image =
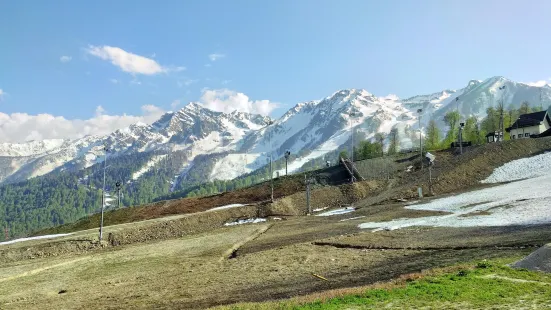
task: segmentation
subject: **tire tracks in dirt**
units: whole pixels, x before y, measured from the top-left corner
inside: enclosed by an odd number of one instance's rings
[[[232,247],[225,251],[219,261],[223,261],[227,259],[233,259],[237,257],[237,251],[243,246],[247,243],[253,241],[269,230],[274,224],[272,223],[260,228],[254,232],[246,238],[234,244]]]
[[[34,269],[18,274],[4,278],[0,278],[0,283],[8,281],[13,280],[32,275],[55,268],[60,267],[81,261],[91,259],[91,257],[84,257],[80,258],[56,264]]]
[[[520,245],[493,245],[471,246],[458,246],[452,247],[448,246],[438,247],[389,247],[385,246],[365,245],[357,245],[341,243],[325,242],[312,242],[312,245],[321,246],[329,246],[337,248],[355,249],[366,250],[426,250],[430,251],[447,250],[459,250],[482,249],[493,249],[500,250],[498,249],[509,250],[514,249],[535,248],[543,246],[541,245],[534,244]]]

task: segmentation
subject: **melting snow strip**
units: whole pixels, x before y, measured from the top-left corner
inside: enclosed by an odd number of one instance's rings
[[[60,234],[46,235],[33,237],[21,238],[3,242],[0,242],[0,245],[6,245],[21,242],[33,240],[45,239],[61,237],[71,235],[71,233],[67,233],[69,234]]]
[[[209,211],[215,211],[225,209],[233,208],[237,207],[246,206],[243,204],[228,204],[230,205],[226,205],[218,207],[213,208],[208,210]]]
[[[352,220],[363,218],[365,218],[365,216],[358,216],[356,217],[348,218],[340,220],[340,222]]]
[[[355,208],[353,207],[345,207],[347,208],[343,208],[329,211],[319,214],[315,215],[318,216],[330,216],[344,214],[349,213],[355,211]]]
[[[267,220],[264,218],[250,218],[252,219],[239,220],[234,222],[226,223],[225,222],[224,226],[230,226],[246,224],[253,223],[257,223],[264,222]]]

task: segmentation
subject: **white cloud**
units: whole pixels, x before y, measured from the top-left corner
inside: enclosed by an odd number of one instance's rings
[[[551,84],[547,83],[549,82],[545,80],[539,80],[541,81],[531,82],[525,82],[524,84],[535,87],[542,87],[546,85],[547,85],[551,86]],[[549,80],[551,80],[550,78]]]
[[[106,115],[104,107],[98,106],[93,117],[84,120],[80,119],[67,119],[61,116],[56,116],[48,114],[31,115],[24,113],[14,113],[10,114],[0,113],[0,142],[23,142],[32,140],[53,139],[57,138],[72,139],[80,138],[89,135],[106,135],[118,129],[124,128],[132,124],[139,122],[150,124],[158,119],[164,112],[161,108],[151,105],[142,106],[142,116],[122,115]]]
[[[176,110],[176,109],[181,103],[181,101],[179,100],[174,100],[171,104],[171,106],[172,110]]]
[[[209,55],[208,54],[209,59],[214,62],[215,61],[217,60],[225,57],[225,54],[213,53]]]
[[[204,66],[208,68],[212,66],[210,63],[205,64]]]
[[[203,106],[212,110],[228,113],[236,110],[242,112],[265,115],[269,115],[274,109],[278,107],[278,103],[271,102],[268,100],[261,100],[251,101],[248,96],[242,93],[227,89],[216,89],[218,90],[203,89],[203,93],[200,102]]]
[[[230,80],[224,80],[220,83],[223,85],[226,85],[230,83],[232,81]]]
[[[162,66],[154,60],[149,58],[128,52],[118,47],[106,46],[96,46],[90,45],[86,51],[89,54],[105,60],[109,60],[114,65],[126,72],[134,74],[155,75],[155,74],[171,72],[172,71],[177,72],[185,70],[185,67],[180,66],[176,67],[166,67]]]
[[[3,90],[1,88],[0,91],[0,100],[4,94],[5,94]]]
[[[134,79],[132,80],[128,83],[136,85],[140,85],[142,84],[141,81],[137,80],[138,79]]]
[[[66,63],[71,61],[72,59],[72,57],[70,56],[61,56],[60,59],[61,62]]]
[[[118,84],[120,82],[116,79],[113,78],[109,80],[110,82],[114,84]]]

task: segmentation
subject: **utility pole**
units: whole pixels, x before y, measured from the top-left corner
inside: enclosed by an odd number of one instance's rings
[[[311,193],[311,189],[310,185],[314,183],[314,179],[312,177],[308,178],[307,177],[306,173],[304,176],[305,176],[306,194],[307,213],[309,215],[313,214],[312,213],[312,210],[310,202]]]
[[[418,108],[417,113],[419,113],[419,133],[420,153],[421,165],[421,169],[423,169],[423,159],[422,142],[422,137],[421,124],[421,120],[423,109],[419,109]]]
[[[270,146],[270,159],[269,157],[270,163],[270,172],[271,192],[271,201],[273,204],[274,200],[274,189],[273,176],[272,151],[273,153],[272,148],[271,134],[268,133],[269,142]],[[270,119],[267,123],[268,129],[269,127],[269,126],[273,124],[273,121],[271,120]]]
[[[499,134],[498,138],[500,142],[501,141],[503,140],[504,120],[504,105],[503,94],[501,97],[499,107],[498,105],[500,116],[499,130]],[[506,86],[507,85],[504,85],[498,88],[500,90],[504,90]]]
[[[463,154],[462,143],[462,132],[464,127],[464,123],[460,123],[459,132],[459,139],[460,149],[460,153]]]
[[[121,197],[121,186],[122,186],[121,182],[117,181],[119,182],[116,182],[116,187],[118,196],[118,200],[117,209],[121,208],[120,207]]]
[[[540,111],[543,111],[544,110],[543,106],[542,97],[542,93],[543,87],[540,87]]]
[[[352,164],[353,164],[354,160],[354,138],[353,121],[353,117],[355,116],[355,112],[351,111],[350,114],[350,122],[351,140],[351,154],[350,156]]]
[[[105,200],[105,189],[106,175],[105,177],[107,159],[108,155],[108,149],[105,145],[104,149],[105,153],[104,165],[103,174],[103,179],[102,198],[101,218],[100,225],[99,235],[99,239],[100,243],[102,241],[103,231],[104,216]]]
[[[288,160],[290,156],[290,152],[288,149],[285,153],[284,158],[285,156],[285,174],[287,177],[288,173]]]
[[[4,229],[5,237],[6,242],[9,238],[9,228],[6,226]]]

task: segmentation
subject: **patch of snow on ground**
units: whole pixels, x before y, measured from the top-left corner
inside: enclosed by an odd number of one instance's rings
[[[340,220],[340,222],[352,220],[363,218],[365,218],[365,216],[358,216],[356,217],[348,218]]]
[[[482,183],[496,183],[505,182],[537,177],[547,175],[551,170],[551,152],[527,158],[512,161],[503,165],[503,166],[496,168],[488,178],[482,181]]]
[[[21,242],[33,240],[45,239],[61,237],[71,235],[71,233],[67,233],[69,234],[60,234],[46,235],[33,237],[21,238],[7,241],[1,242],[0,241],[0,245],[6,245]]]
[[[349,213],[354,211],[356,209],[353,207],[347,207],[343,208],[329,211],[319,214],[315,215],[318,216],[328,216],[339,215]]]
[[[245,206],[244,204],[230,204],[228,205],[222,206],[213,208],[208,210],[209,211],[213,211],[232,208],[238,207]]]
[[[225,222],[224,226],[230,226],[246,224],[253,223],[257,223],[264,222],[267,220],[264,218],[250,218],[252,219],[239,220],[234,222],[226,223]]]
[[[551,175],[524,180],[466,193],[446,198],[437,199],[425,204],[406,206],[407,209],[452,212],[446,215],[417,218],[398,219],[387,222],[371,222],[361,224],[357,227],[365,229],[372,228],[391,230],[413,226],[460,227],[493,226],[525,225],[551,223],[551,212],[548,208],[551,204]],[[482,211],[489,212],[489,215],[476,215]]]
[[[322,207],[324,208],[319,208],[313,209],[313,212],[317,212],[322,211],[326,209],[328,209],[328,207]]]

